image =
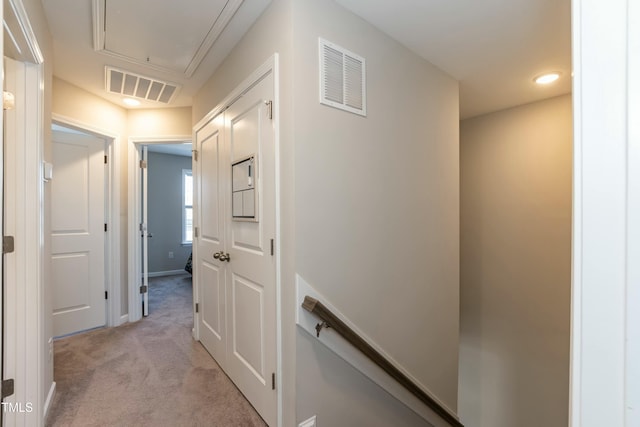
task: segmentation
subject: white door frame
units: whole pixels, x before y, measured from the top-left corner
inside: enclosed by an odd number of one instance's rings
[[[120,136],[110,131],[53,112],[52,117],[53,123],[89,134],[105,140],[107,149],[108,163],[106,182],[107,188],[105,195],[106,216],[105,220],[108,226],[105,236],[105,281],[108,294],[106,316],[106,326],[117,326],[127,321],[125,316],[121,316],[121,287],[120,283],[121,273],[121,262],[120,255],[121,251],[120,232],[120,185],[121,181],[120,174]]]
[[[7,79],[11,73],[16,81],[16,107],[11,120],[7,114],[5,147],[6,157],[5,228],[5,234],[15,237],[16,251],[5,255],[5,313],[6,327],[4,356],[5,378],[14,378],[16,385],[16,393],[4,401],[22,404],[31,402],[34,408],[43,409],[43,388],[42,379],[48,362],[45,358],[46,348],[44,305],[44,249],[40,243],[44,241],[44,219],[42,207],[44,203],[44,185],[42,180],[43,136],[42,121],[31,129],[27,124],[32,119],[42,117],[42,99],[32,85],[43,80],[41,66],[17,62],[14,71],[7,70]],[[12,425],[36,416],[44,417],[45,411],[34,415],[4,412],[4,425]],[[35,371],[37,375],[28,375]]]
[[[640,425],[640,263],[640,122],[640,8],[637,1],[629,0],[613,0],[606,2],[575,0],[573,4],[574,130],[573,255],[570,426],[591,427],[606,425],[628,427]]]
[[[12,114],[11,125],[3,123],[8,133],[4,145],[7,151],[6,162],[7,186],[4,195],[7,214],[3,219],[6,226],[4,234],[16,237],[16,251],[5,256],[5,308],[4,319],[11,327],[6,330],[2,361],[5,368],[4,377],[16,380],[15,394],[4,401],[24,404],[31,402],[34,409],[32,413],[4,412],[4,425],[43,425],[55,391],[55,383],[46,391],[45,375],[52,360],[47,358],[48,350],[45,322],[50,321],[46,316],[44,299],[46,294],[44,283],[45,242],[44,229],[44,186],[42,171],[42,162],[44,154],[44,58],[21,0],[4,0],[0,17],[8,18],[5,30],[12,34],[16,64],[13,74],[16,105]],[[0,52],[10,54],[3,50],[4,44],[0,42]],[[3,74],[3,82],[8,77]]]
[[[3,219],[6,226],[5,234],[16,236],[16,251],[5,256],[5,313],[5,346],[2,359],[5,368],[4,377],[14,379],[16,383],[15,393],[4,401],[25,404],[30,401],[34,409],[32,413],[4,412],[3,421],[5,425],[43,425],[55,391],[55,382],[46,391],[45,375],[51,363],[48,353],[46,330],[45,299],[44,278],[45,241],[44,230],[44,185],[42,173],[42,162],[44,154],[44,58],[21,0],[5,0],[4,15],[10,17],[5,28],[11,35],[11,40],[14,44],[13,52],[4,52],[4,44],[0,44],[0,51],[14,56],[16,62],[11,71],[16,100],[10,126],[8,121],[4,124],[8,138],[3,142],[8,154],[3,160],[6,165],[6,177],[5,208],[8,214]]]
[[[142,221],[141,190],[140,186],[141,174],[139,165],[141,158],[141,147],[145,145],[159,145],[191,143],[192,135],[179,135],[175,136],[165,136],[155,137],[151,136],[129,137],[128,150],[128,247],[128,321],[135,322],[142,318],[141,296],[140,295],[141,275],[139,267],[142,262],[142,255],[139,225]]]
[[[275,130],[275,184],[276,210],[275,214],[276,226],[275,244],[276,270],[276,384],[280,385],[277,389],[277,427],[283,427],[284,411],[283,390],[282,341],[283,330],[282,315],[281,262],[282,257],[281,244],[281,198],[280,165],[280,110],[279,55],[275,53],[241,83],[221,102],[198,122],[194,127],[194,142],[196,133],[210,121],[221,113],[236,100],[254,86],[266,74],[272,71],[274,79],[273,122]],[[197,315],[194,310],[194,338],[199,341],[199,329]],[[194,285],[194,303],[199,301],[198,287]],[[199,224],[198,209],[194,209],[194,224]],[[194,175],[194,188],[198,185],[195,180],[199,179]],[[197,245],[193,245],[195,251]]]

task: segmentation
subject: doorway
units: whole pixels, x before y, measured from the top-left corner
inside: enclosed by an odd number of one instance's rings
[[[182,214],[183,200],[182,169],[191,170],[191,160],[190,136],[174,138],[134,138],[129,140],[128,155],[129,159],[128,192],[129,219],[128,224],[129,267],[128,294],[128,321],[134,322],[149,314],[150,303],[149,298],[150,272],[151,278],[182,274],[189,256],[184,253],[191,251],[184,235]],[[152,197],[152,203],[149,207],[149,155],[154,163],[159,163],[155,174],[151,171],[151,177],[154,181],[150,191],[157,195]],[[175,214],[176,208],[180,219],[176,219],[176,215],[166,215],[166,202],[170,199]],[[179,178],[170,173],[164,173],[163,166],[170,165],[172,171],[180,170]],[[166,185],[171,186],[171,197],[168,197]],[[159,182],[155,186],[156,176]],[[149,254],[154,258],[150,262]]]
[[[192,152],[191,143],[186,142],[175,144],[149,144],[142,146],[143,167],[141,172],[142,216],[142,264],[143,286],[147,286],[142,303],[143,316],[147,316],[150,310],[154,310],[153,302],[159,303],[161,294],[150,298],[157,285],[161,286],[169,278],[174,277],[185,284],[190,281],[191,275],[187,265],[191,257],[191,249],[193,233],[193,203]]]

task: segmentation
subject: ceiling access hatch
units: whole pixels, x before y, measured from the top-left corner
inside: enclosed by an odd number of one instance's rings
[[[105,87],[107,92],[161,103],[168,104],[174,99],[179,90],[180,86],[148,77],[106,66],[105,69]]]
[[[161,6],[156,0],[92,0],[93,16],[93,39],[95,51],[123,60],[177,76],[190,78],[243,2],[243,0],[189,0],[191,6],[185,7],[183,2],[175,1],[163,2]]]

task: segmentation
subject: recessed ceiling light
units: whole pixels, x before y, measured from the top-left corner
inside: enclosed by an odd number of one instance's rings
[[[140,101],[137,100],[132,98],[124,98],[123,101],[123,103],[129,106],[136,107],[134,106],[138,106],[141,104]]]
[[[540,75],[535,78],[534,79],[535,83],[542,85],[544,85],[552,83],[559,79],[560,75],[561,74],[557,72],[553,72],[551,73],[547,73]]]

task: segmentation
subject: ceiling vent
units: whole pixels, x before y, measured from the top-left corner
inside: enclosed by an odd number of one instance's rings
[[[366,117],[366,84],[365,59],[339,46],[320,38],[319,43],[320,75],[320,103],[361,115]]]
[[[168,104],[174,99],[179,89],[178,85],[143,76],[111,67],[107,66],[105,75],[106,81],[106,90],[111,93],[132,97],[140,99]]]

